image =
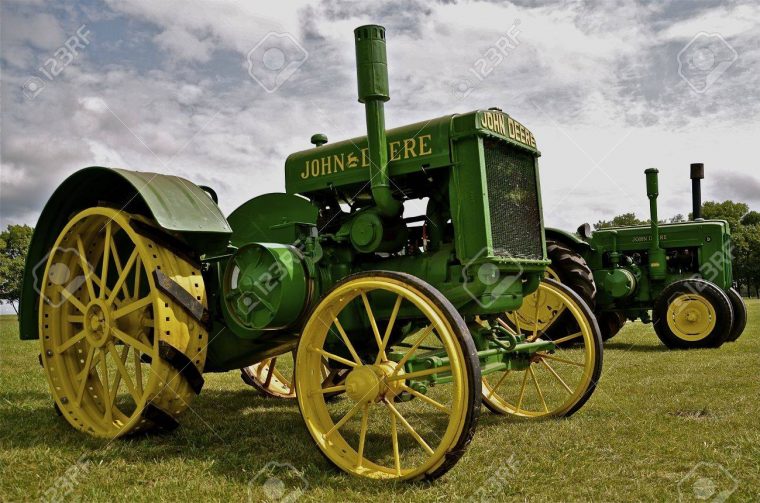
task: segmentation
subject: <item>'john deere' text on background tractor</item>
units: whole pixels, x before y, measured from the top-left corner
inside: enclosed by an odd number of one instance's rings
[[[366,25],[355,30],[359,100],[366,106],[367,136],[331,144],[320,133],[311,138],[316,147],[292,154],[285,163],[286,193],[263,194],[248,201],[225,218],[217,207],[215,191],[174,176],[92,167],[75,173],[60,186],[42,212],[29,253],[20,318],[22,339],[41,339],[41,359],[57,408],[73,427],[102,438],[160,427],[171,428],[204,384],[202,373],[235,370],[295,351],[295,394],[310,435],[329,460],[345,471],[367,477],[397,479],[436,478],[453,466],[472,438],[482,401],[494,412],[524,418],[571,415],[589,398],[601,373],[601,337],[592,311],[569,287],[542,279],[547,265],[534,137],[527,129],[498,109],[450,115],[385,131],[383,103],[389,99],[384,28]],[[403,216],[405,202],[428,197],[426,216]]]
[[[647,192],[650,202],[651,226],[604,228],[592,232],[588,224],[581,226],[575,235],[547,228],[547,250],[552,263],[549,275],[570,286],[594,307],[604,340],[616,335],[627,319],[640,319],[646,323],[653,321],[658,338],[669,348],[690,348],[717,347],[740,336],[746,326],[747,310],[742,298],[733,286],[730,230],[727,222],[720,220],[705,220],[701,218],[701,181],[704,177],[704,165],[692,163],[693,221],[659,225],[657,208],[658,186],[658,170],[646,169]]]

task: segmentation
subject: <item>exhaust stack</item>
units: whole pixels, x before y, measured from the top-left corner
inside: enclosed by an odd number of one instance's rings
[[[690,177],[692,181],[692,201],[693,205],[692,220],[702,219],[701,210],[702,203],[701,190],[701,181],[704,177],[704,163],[691,163],[690,168],[691,172]]]
[[[647,193],[650,203],[651,238],[649,252],[649,260],[650,276],[654,279],[664,279],[667,271],[666,257],[665,252],[660,246],[659,226],[657,200],[659,194],[658,179],[658,170],[654,168],[645,169]]]
[[[354,29],[357,67],[358,101],[365,104],[370,169],[371,191],[376,206],[382,215],[388,217],[398,216],[402,209],[401,202],[393,198],[388,175],[388,155],[384,115],[384,102],[389,100],[389,92],[386,51],[385,28],[377,25],[366,25]]]

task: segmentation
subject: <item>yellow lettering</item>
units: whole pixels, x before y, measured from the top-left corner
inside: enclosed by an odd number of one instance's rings
[[[368,167],[369,165],[368,150],[368,148],[365,148],[361,149],[362,158],[362,162],[361,166],[364,167]]]
[[[404,139],[404,159],[412,158],[417,156],[414,150],[416,142],[414,138],[409,139]]]
[[[428,155],[432,153],[432,149],[429,142],[433,139],[431,134],[425,134],[427,135],[422,135],[418,137],[419,143],[419,154],[420,156],[424,155]]]
[[[339,168],[341,170],[339,171],[344,171],[345,155],[344,153],[341,153],[339,157],[336,153],[333,157],[335,168],[335,169],[336,174]]]
[[[400,159],[399,153],[399,149],[401,145],[401,141],[394,141],[389,143],[390,157],[390,161],[395,161]]]
[[[513,120],[514,119],[508,118],[507,122],[508,130],[508,137],[514,139],[515,137],[515,124]]]
[[[321,158],[321,174],[323,175],[327,174],[331,174],[331,160],[330,156],[326,156]]]
[[[351,168],[356,168],[358,165],[358,157],[352,152],[351,151],[348,155],[348,167]]]
[[[305,162],[305,168],[303,172],[301,173],[300,174],[300,178],[305,179],[309,177],[309,162],[307,159]]]
[[[311,167],[310,165],[311,172],[311,176],[314,177],[319,176],[320,172],[320,164],[318,159],[313,159],[311,162]]]

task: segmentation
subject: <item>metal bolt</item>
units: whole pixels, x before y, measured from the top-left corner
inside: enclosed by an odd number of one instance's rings
[[[51,357],[53,356],[53,354],[52,350],[47,350],[46,352],[46,356]]]
[[[63,404],[67,404],[68,402],[68,401],[67,397],[62,397],[61,399],[61,403]]]

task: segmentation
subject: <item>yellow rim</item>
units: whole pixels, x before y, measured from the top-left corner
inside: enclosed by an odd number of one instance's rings
[[[96,436],[110,438],[154,426],[142,413],[149,404],[176,418],[194,397],[191,387],[177,371],[158,356],[158,341],[165,341],[186,354],[201,371],[206,357],[207,334],[204,328],[155,286],[152,272],[158,268],[206,305],[204,285],[198,269],[156,243],[136,233],[130,224],[130,216],[114,209],[97,207],[84,210],[72,218],[60,234],[48,257],[40,292],[39,326],[41,335],[42,361],[53,397],[64,416],[74,427]]]
[[[593,383],[594,371],[598,357],[592,325],[574,299],[558,285],[542,282],[536,292],[527,297],[519,310],[505,315],[507,323],[501,324],[515,335],[520,333],[526,335],[528,341],[547,340],[546,332],[564,315],[562,322],[572,327],[571,333],[553,339],[559,345],[553,352],[541,351],[534,354],[526,370],[509,370],[493,373],[483,378],[483,399],[489,407],[503,414],[532,419],[566,415],[584,396]]]
[[[680,339],[693,342],[701,340],[709,336],[716,326],[716,311],[712,304],[704,297],[698,294],[689,293],[678,296],[668,305],[667,319],[668,325],[672,333]]]
[[[372,478],[412,479],[433,471],[441,465],[462,435],[468,412],[468,384],[463,351],[443,311],[423,293],[403,281],[384,277],[369,276],[350,281],[335,289],[318,305],[307,323],[298,346],[295,375],[298,401],[307,427],[318,446],[332,462],[349,473]],[[444,350],[450,364],[438,370],[451,373],[451,384],[432,387],[424,394],[409,386],[411,378],[421,380],[431,372],[417,371],[407,374],[403,369],[410,356]],[[343,385],[321,388],[322,357],[350,370]],[[340,315],[344,311],[364,315],[365,328],[342,327],[351,319]],[[375,318],[373,307],[381,303],[392,310],[387,322]],[[330,391],[345,391],[344,400],[328,401],[324,397]],[[409,314],[410,310],[416,314],[397,320],[399,311]],[[401,359],[396,364],[387,357],[393,353]],[[410,401],[399,400],[405,394]]]
[[[293,399],[297,396],[294,384],[294,375],[295,351],[270,358],[241,369],[245,377],[245,381],[266,396],[284,399]],[[322,387],[334,387],[342,384],[348,371],[342,369],[330,368],[327,358],[323,358],[322,377]],[[337,391],[329,394],[329,396],[336,396],[342,392]]]
[[[553,268],[549,267],[547,267],[545,273],[545,278],[551,279],[561,283],[561,279],[560,279],[558,274],[555,272]]]

